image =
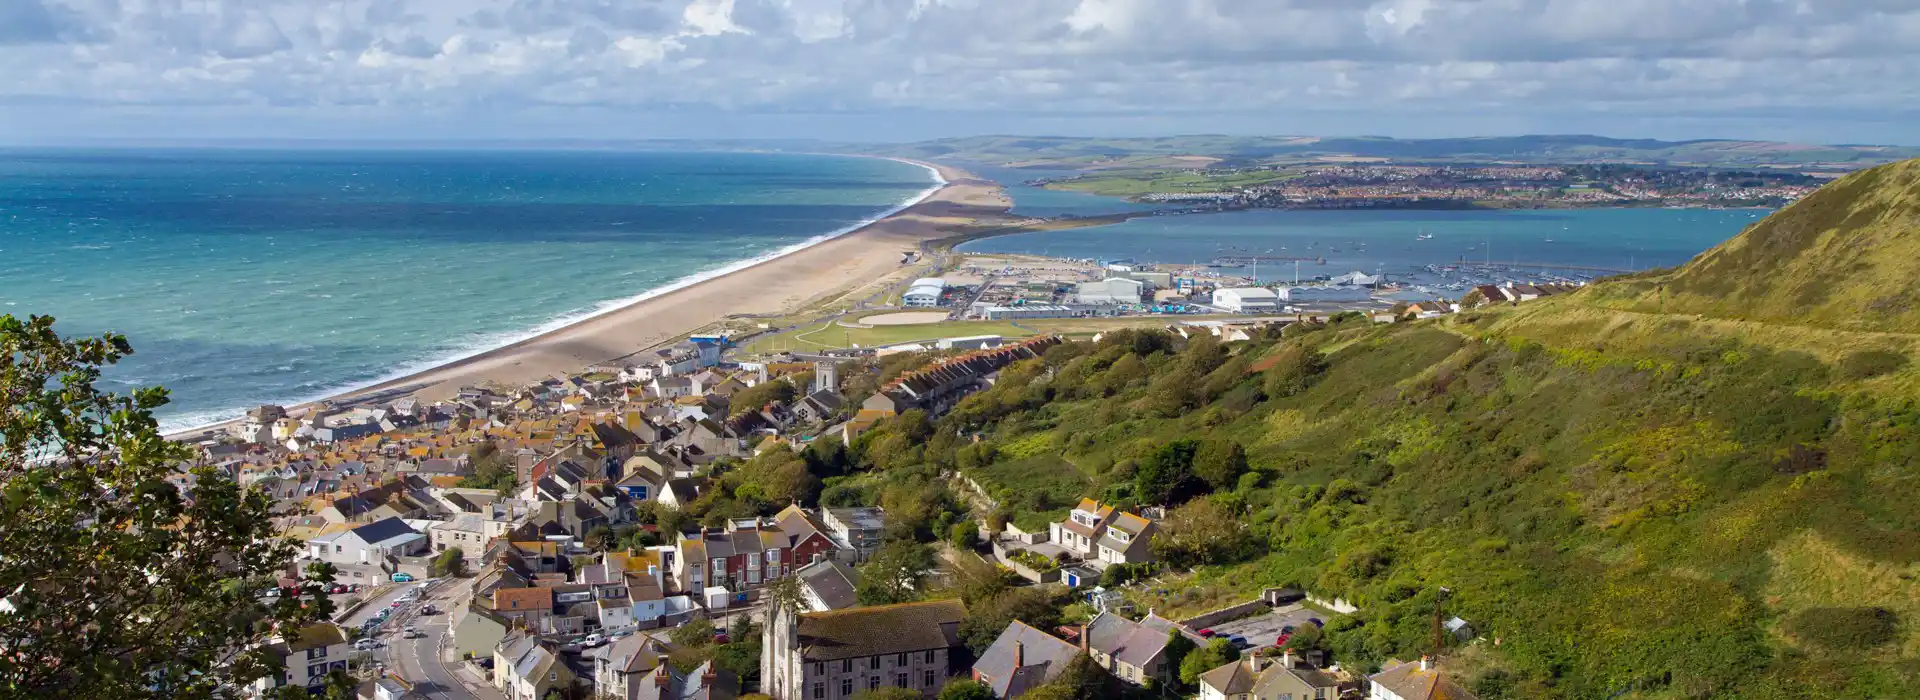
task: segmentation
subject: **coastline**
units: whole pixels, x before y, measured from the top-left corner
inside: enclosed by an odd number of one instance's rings
[[[926,191],[871,221],[674,281],[541,326],[512,342],[433,362],[429,366],[397,370],[395,375],[288,405],[290,413],[301,416],[325,403],[342,405],[391,400],[410,395],[426,400],[445,399],[469,384],[521,384],[611,361],[653,348],[729,316],[791,312],[819,300],[848,292],[899,269],[900,251],[917,249],[921,242],[942,237],[944,228],[990,214],[1003,214],[1010,205],[998,186],[952,166],[900,158],[887,159],[928,169],[935,179]],[[237,418],[168,431],[172,438],[193,438],[237,424]]]

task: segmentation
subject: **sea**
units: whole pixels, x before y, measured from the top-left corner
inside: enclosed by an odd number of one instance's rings
[[[1587,281],[1612,274],[1677,265],[1737,234],[1771,212],[1758,209],[1625,208],[1621,209],[1417,211],[1413,210],[1263,210],[1147,216],[1112,225],[1003,236],[969,242],[959,248],[965,252],[1030,254],[1101,261],[1125,260],[1182,265],[1221,263],[1216,272],[1256,278],[1265,283],[1304,283],[1357,271],[1418,287],[1405,298],[1458,298],[1468,285],[1512,281]]]
[[[0,150],[0,313],[52,315],[63,335],[125,334],[136,352],[104,375],[106,390],[165,385],[173,402],[158,413],[165,429],[179,430],[229,419],[260,403],[295,403],[363,387],[506,344],[858,228],[932,192],[939,176],[922,166],[882,159],[786,154],[570,151],[134,150],[34,150]]]

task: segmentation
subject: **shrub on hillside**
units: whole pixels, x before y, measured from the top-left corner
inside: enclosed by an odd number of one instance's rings
[[[1867,379],[1890,373],[1905,367],[1910,360],[1903,354],[1879,350],[1866,350],[1850,353],[1841,359],[1838,365],[1839,372],[1844,379],[1855,381]]]
[[[1898,631],[1898,618],[1894,612],[1880,607],[1820,607],[1807,609],[1791,615],[1785,623],[1785,630],[1795,638],[1834,650],[1863,650],[1875,648],[1893,641]]]

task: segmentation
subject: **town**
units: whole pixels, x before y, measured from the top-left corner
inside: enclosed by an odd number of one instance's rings
[[[229,432],[196,437],[201,459],[282,503],[281,532],[304,545],[282,583],[290,595],[303,566],[324,562],[334,569],[335,621],[287,635],[276,644],[287,673],[257,686],[315,688],[347,678],[372,698],[778,698],[1016,697],[1064,676],[1094,674],[1139,697],[1420,699],[1472,697],[1425,659],[1392,661],[1373,674],[1344,668],[1320,650],[1290,647],[1357,608],[1298,589],[1267,589],[1256,598],[1174,620],[1155,614],[1151,579],[1163,566],[1151,547],[1168,516],[1160,507],[1115,508],[1088,494],[1063,517],[1038,528],[960,472],[925,473],[884,463],[900,432],[866,445],[862,436],[882,425],[923,425],[995,383],[1003,371],[1089,337],[963,338],[908,351],[734,360],[735,338],[701,334],[626,362],[516,388],[467,387],[448,400],[295,409],[260,405]],[[1226,342],[1274,335],[1295,319],[1173,326],[1174,334]],[[1214,301],[1240,312],[1271,311],[1272,291],[1215,289]],[[968,608],[1021,595],[1072,604],[1027,615]],[[882,470],[873,474],[848,474],[847,449],[859,443]],[[1517,300],[1541,289],[1488,287],[1485,299]],[[1443,624],[1463,644],[1475,639],[1469,622],[1452,617]],[[847,474],[825,488],[815,474]]]
[[[1236,208],[1341,209],[1360,208],[1554,208],[1608,206],[1717,207],[1779,207],[1805,196],[1827,180],[1819,176],[1786,170],[1727,170],[1702,168],[1613,165],[1542,166],[1484,165],[1413,165],[1352,163],[1231,167],[1217,166],[1195,171],[1100,171],[1063,178],[1037,180],[1030,184],[1104,194],[1127,194],[1140,201]]]

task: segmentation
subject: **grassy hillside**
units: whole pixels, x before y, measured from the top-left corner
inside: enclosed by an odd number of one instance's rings
[[[1635,311],[1700,314],[1721,318],[1858,330],[1920,333],[1920,160],[1909,160],[1853,173],[1755,225],[1732,240],[1701,255],[1680,269],[1642,275],[1632,280],[1590,291],[1591,302]]]
[[[1200,568],[1142,593],[1146,602],[1180,589],[1227,601],[1267,586],[1296,585],[1357,603],[1360,614],[1331,623],[1318,643],[1349,667],[1426,653],[1437,589],[1451,589],[1444,608],[1475,623],[1482,640],[1449,648],[1443,665],[1487,698],[1920,698],[1920,372],[1911,361],[1920,347],[1908,309],[1853,306],[1907,293],[1915,278],[1915,163],[1904,163],[1850,177],[1676,272],[1602,283],[1585,292],[1427,321],[1380,326],[1356,317],[1231,346],[1128,331],[1058,347],[957,407],[931,434],[980,437],[951,456],[929,445],[923,457],[973,475],[1014,507],[1051,511],[1081,495],[1128,503],[1202,503],[1238,526],[1185,531],[1210,545],[1183,550]],[[1202,475],[1201,458],[1168,447],[1196,439],[1203,455],[1230,441],[1244,449],[1249,472]],[[1839,275],[1822,295],[1809,296],[1798,281]],[[1191,460],[1193,476],[1166,476],[1178,459]]]
[[[1248,136],[1194,135],[1150,138],[1101,138],[990,136],[943,139],[916,143],[857,148],[863,152],[917,158],[967,160],[1055,167],[1113,166],[1156,167],[1151,159],[1175,156],[1203,156],[1238,163],[1325,157],[1386,158],[1405,161],[1509,161],[1539,163],[1633,162],[1706,165],[1807,164],[1867,165],[1920,156],[1920,148],[1848,145],[1816,145],[1730,140],[1665,141],[1646,139],[1620,139],[1583,135],[1556,135],[1439,139],[1397,139],[1381,137],[1329,138],[1294,136]]]

